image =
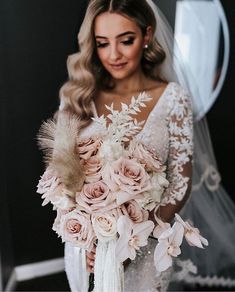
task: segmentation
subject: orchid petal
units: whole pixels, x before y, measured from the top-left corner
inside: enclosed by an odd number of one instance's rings
[[[168,239],[174,234],[174,230],[170,227],[163,232],[162,233],[158,239],[159,241]]]
[[[154,223],[152,221],[148,220],[148,221],[143,222],[135,224],[134,223],[133,230],[133,236],[138,235],[139,238],[148,238],[148,237],[152,231],[154,227]]]
[[[172,264],[172,260],[171,256],[167,254],[168,244],[167,246],[167,241],[162,241],[162,242],[158,244],[155,250],[154,255],[154,260],[155,266],[157,270],[157,271],[161,272],[167,270]]]
[[[134,260],[136,256],[136,252],[135,248],[129,246],[129,258],[132,260]]]
[[[131,235],[132,228],[134,223],[126,216],[122,215],[124,216],[120,216],[117,221],[117,231],[120,235],[120,236],[124,235],[128,237]]]
[[[183,219],[182,219],[178,213],[175,213],[175,217],[178,222],[182,224],[185,228],[187,228],[186,225],[186,221],[185,223]]]
[[[118,241],[117,239],[116,250],[116,255],[117,259],[121,262],[124,262],[130,256],[130,252],[128,243],[130,238],[122,236],[123,237],[119,237]]]
[[[167,255],[167,252],[169,245],[167,240],[162,240],[162,241],[158,243],[155,249],[154,256],[154,261],[157,262],[160,260],[161,260],[161,258],[165,256],[166,253]]]
[[[179,246],[182,244],[184,233],[184,227],[180,224],[182,223],[177,222],[176,221],[172,227],[172,229],[174,232],[170,238],[170,243],[171,241],[174,245]]]
[[[200,238],[200,239],[203,245],[208,246],[209,244],[207,239],[200,235],[199,234]]]
[[[153,236],[156,238],[159,238],[163,232],[170,228],[171,227],[169,223],[161,221],[157,216],[156,219],[156,220],[159,225],[156,226],[153,232]]]
[[[176,257],[181,254],[181,250],[177,245],[177,248],[176,246],[170,254],[172,256]]]

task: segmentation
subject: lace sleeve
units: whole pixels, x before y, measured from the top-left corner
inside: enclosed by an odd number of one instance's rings
[[[163,196],[162,205],[171,204],[175,205],[177,201],[182,201],[186,194],[188,189],[191,182],[191,167],[193,151],[193,121],[191,105],[190,101],[190,97],[183,89],[179,87],[170,97],[170,109],[167,120],[168,124],[169,138],[169,152],[167,162],[167,178],[170,183]]]

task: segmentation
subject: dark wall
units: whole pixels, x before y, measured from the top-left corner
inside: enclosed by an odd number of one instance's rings
[[[36,192],[36,187],[38,180],[44,169],[41,153],[38,149],[35,138],[42,121],[51,116],[58,106],[58,92],[60,87],[67,78],[66,61],[68,55],[76,51],[76,44],[77,34],[85,9],[87,1],[61,1],[1,0],[0,5],[0,26],[1,64],[0,68],[1,102],[1,157],[2,167],[1,202],[1,253],[5,254],[3,261],[3,267],[6,275],[13,266],[63,256],[63,246],[51,228],[55,215],[52,211],[51,206],[41,207],[41,198]],[[234,6],[234,1],[228,0],[222,0],[230,25],[232,46],[232,50],[228,75],[220,96],[208,115],[209,124],[219,167],[221,171],[225,188],[232,194],[235,186],[233,175],[234,156],[232,155],[234,147],[233,137],[234,133],[232,126],[235,122],[233,90],[234,78],[234,43],[233,36],[235,31]]]
[[[36,192],[38,180],[44,169],[41,153],[38,149],[35,138],[42,121],[50,117],[57,108],[59,103],[58,96],[59,89],[67,78],[66,60],[68,55],[77,50],[77,35],[86,7],[86,1],[48,1],[44,0],[38,1],[22,0],[24,1],[2,0],[0,4],[0,30],[1,57],[0,61],[1,75],[1,152],[4,164],[3,175],[3,183],[1,187],[1,227],[5,229],[1,231],[1,253],[8,256],[2,258],[4,273],[9,274],[6,268],[31,262],[62,256],[63,252],[63,247],[60,240],[51,229],[55,214],[52,211],[51,206],[41,207],[42,200]]]

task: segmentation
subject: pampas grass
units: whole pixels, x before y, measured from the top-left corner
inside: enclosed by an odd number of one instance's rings
[[[60,111],[57,116],[57,120],[53,119],[50,119],[44,122],[41,127],[37,136],[39,148],[43,150],[45,163],[54,169],[55,173],[59,177],[61,182],[65,185],[67,189],[73,192],[80,191],[84,182],[84,174],[80,162],[79,153],[78,155],[76,144],[77,146],[77,141],[78,133],[80,129],[80,121],[77,116],[65,111]]]

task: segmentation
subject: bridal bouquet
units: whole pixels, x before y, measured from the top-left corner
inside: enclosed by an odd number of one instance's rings
[[[103,291],[104,287],[116,287],[121,291],[122,263],[127,259],[135,259],[137,251],[147,244],[148,237],[152,233],[154,237],[158,238],[158,244],[155,251],[155,264],[158,271],[163,271],[172,265],[172,258],[180,254],[180,246],[184,236],[191,245],[202,247],[202,243],[207,245],[207,241],[200,235],[198,230],[182,220],[176,213],[176,221],[173,226],[156,218],[158,225],[154,228],[154,224],[149,218],[149,213],[160,204],[164,191],[169,185],[166,175],[166,167],[153,150],[138,140],[136,135],[141,129],[143,122],[138,122],[134,117],[151,97],[142,92],[137,98],[133,97],[129,106],[122,104],[122,111],[115,111],[112,104],[110,107],[106,106],[110,113],[107,118],[103,117],[93,118],[93,122],[98,123],[101,131],[90,137],[80,138],[77,134],[79,121],[75,118],[68,115],[64,115],[58,119],[57,123],[51,121],[44,124],[39,138],[42,148],[51,150],[47,156],[48,166],[39,182],[37,192],[42,195],[44,205],[50,202],[58,213],[52,229],[61,237],[63,242],[70,242],[75,246],[90,251],[95,243],[97,244],[95,266],[95,291]]]

